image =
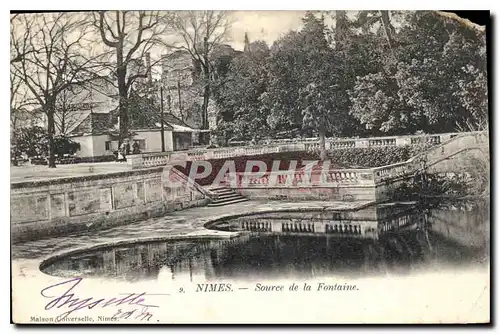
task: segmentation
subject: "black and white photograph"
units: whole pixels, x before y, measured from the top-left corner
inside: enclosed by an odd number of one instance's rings
[[[480,22],[458,12],[427,10],[313,10],[307,11],[133,10],[10,12],[10,175],[11,321],[15,324],[144,324],[490,324],[490,214],[490,69],[489,11],[477,11]]]

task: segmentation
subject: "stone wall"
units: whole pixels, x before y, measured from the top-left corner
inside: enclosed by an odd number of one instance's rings
[[[82,177],[65,178],[42,181],[14,183],[11,186],[11,234],[14,242],[70,233],[72,232],[114,226],[152,217],[161,216],[170,211],[207,204],[210,199],[197,188],[185,182],[175,187],[171,187],[171,182],[163,168],[148,169],[108,174],[100,174]]]
[[[455,206],[444,209],[433,209],[429,215],[428,219],[430,224],[432,224],[432,231],[446,238],[463,246],[477,248],[488,248],[490,243],[490,208],[478,205],[472,205],[466,203],[461,206],[458,202]]]
[[[235,189],[237,193],[248,198],[258,200],[282,200],[293,201],[316,200],[347,201],[376,201],[376,186],[339,186],[337,187],[271,187],[267,188],[263,187],[255,188],[241,188]]]

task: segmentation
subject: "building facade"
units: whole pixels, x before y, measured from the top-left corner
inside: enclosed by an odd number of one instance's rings
[[[118,132],[119,120],[117,116],[117,109],[107,113],[91,113],[77,126],[68,135],[72,140],[80,144],[80,148],[76,153],[77,157],[88,158],[96,158],[109,157],[110,160],[119,149]],[[164,114],[164,143],[166,152],[182,150],[186,150],[193,146],[195,135],[198,131],[190,127],[179,119],[170,114]],[[162,152],[162,144],[161,125],[159,117],[151,117],[150,121],[142,126],[131,128],[131,135],[128,139],[130,143],[137,142],[141,153]]]

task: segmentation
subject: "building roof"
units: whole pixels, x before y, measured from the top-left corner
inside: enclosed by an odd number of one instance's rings
[[[81,129],[77,129],[81,124],[87,122],[92,122],[90,119],[92,116],[94,120],[101,119],[101,123],[103,118],[105,119],[109,118],[110,110],[116,109],[116,104],[110,104],[98,103],[91,106],[92,107],[84,106],[83,109],[74,111],[68,115],[72,117],[66,133],[81,132]],[[98,116],[100,115],[107,115],[105,116]]]
[[[74,125],[72,129],[67,132],[71,135],[92,134],[102,134],[116,132],[118,128],[119,119],[118,116],[118,107],[113,110],[109,110],[106,112],[99,112],[81,111],[80,121]],[[130,120],[130,130],[157,130],[161,129],[161,122],[160,113],[153,110],[152,112],[143,114],[135,118]],[[163,113],[164,129],[167,130],[177,132],[194,132],[198,130],[192,128],[180,119],[169,113]]]
[[[173,130],[171,131],[176,132],[195,132],[198,131],[194,129],[187,126],[176,125],[172,125]]]

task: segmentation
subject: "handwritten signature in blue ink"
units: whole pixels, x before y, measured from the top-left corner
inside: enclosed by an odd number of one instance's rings
[[[158,308],[158,305],[150,304],[145,300],[148,294],[144,292],[140,293],[128,293],[119,297],[107,298],[91,297],[83,298],[76,295],[74,289],[82,282],[83,278],[74,278],[49,286],[41,290],[41,295],[46,298],[50,299],[45,306],[45,310],[50,310],[55,308],[65,310],[64,312],[58,315],[57,320],[59,321],[63,320],[73,313],[81,310],[90,309],[97,307],[103,308],[120,306],[124,307],[131,306],[137,308],[125,312],[121,308],[112,316],[112,320],[127,319],[135,315],[135,319],[145,320],[149,320],[153,314],[148,311],[149,308]],[[141,311],[137,310],[142,307]]]

